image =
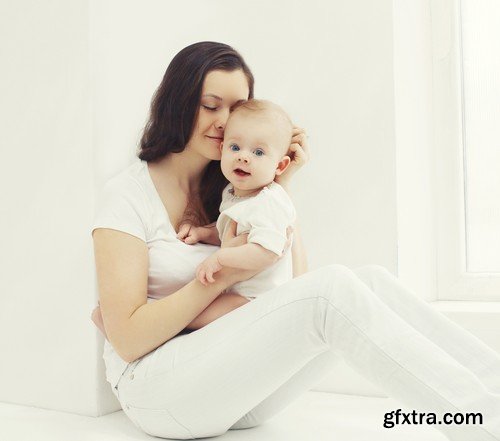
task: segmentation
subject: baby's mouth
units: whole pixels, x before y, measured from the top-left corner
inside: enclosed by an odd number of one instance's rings
[[[235,173],[239,176],[247,176],[251,174],[247,172],[246,172],[243,170],[239,168],[238,168],[234,170],[234,174]]]

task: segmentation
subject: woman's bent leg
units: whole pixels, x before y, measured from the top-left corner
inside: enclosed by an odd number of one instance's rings
[[[340,265],[331,265],[303,275],[263,295],[195,332],[180,337],[175,346],[166,343],[154,352],[147,366],[135,380],[124,376],[124,384],[120,384],[120,398],[123,405],[142,409],[142,428],[146,423],[152,435],[169,437],[174,423],[188,433],[186,437],[204,437],[222,434],[277,390],[318,356],[327,351],[341,356],[357,371],[383,388],[391,396],[421,412],[445,413],[450,412],[482,412],[485,426],[435,426],[455,441],[462,440],[492,441],[497,439],[485,429],[499,433],[500,400],[490,394],[470,371],[404,321],[386,305],[349,269]],[[163,416],[171,423],[163,429],[153,415]]]
[[[228,429],[245,429],[257,426],[271,418],[284,409],[298,397],[309,390],[318,383],[329,373],[333,370],[340,357],[329,351],[322,353],[312,360],[296,373],[286,382],[254,408],[248,412]]]
[[[478,338],[438,311],[405,287],[396,276],[380,265],[366,265],[352,270],[387,306],[388,306],[404,320],[426,337],[440,347],[476,375],[479,379],[490,391],[500,394],[500,354],[492,349]]]
[[[477,376],[484,385],[493,392],[500,393],[500,355],[476,337],[436,310],[405,287],[399,280],[383,266],[371,264],[353,269],[354,273],[388,306],[404,320],[430,340],[434,342]],[[255,408],[242,417],[231,429],[242,429],[256,426],[270,418],[283,409],[297,397],[308,390],[332,369],[335,358],[330,361],[323,361],[331,352],[326,352],[313,360]]]

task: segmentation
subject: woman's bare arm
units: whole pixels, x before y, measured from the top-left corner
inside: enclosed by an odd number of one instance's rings
[[[193,330],[199,329],[228,313],[249,302],[249,300],[242,296],[234,293],[222,293],[190,323],[186,327],[186,329]],[[107,340],[107,336],[102,317],[100,306],[97,306],[92,312],[91,319],[101,332]]]
[[[306,252],[298,226],[297,220],[293,227],[293,233],[292,254],[293,276],[295,278],[307,272],[308,270],[308,265]],[[289,195],[291,198],[291,191],[288,183],[283,182],[279,185],[281,185]]]
[[[249,302],[249,300],[244,297],[234,293],[224,293],[219,296],[199,315],[185,328],[192,330],[199,329],[230,312]]]
[[[95,258],[102,318],[107,338],[122,359],[131,362],[153,350],[173,337],[190,324],[224,289],[240,280],[250,277],[254,273],[226,268],[216,274],[216,281],[209,286],[205,286],[197,280],[193,280],[173,294],[151,303],[147,303],[148,257],[147,245],[140,239],[119,231],[101,228],[93,232]]]
[[[308,271],[308,265],[306,252],[303,244],[301,235],[300,235],[297,222],[294,227],[293,239],[292,246],[292,253],[293,275],[294,278],[300,276]]]
[[[309,144],[307,138],[306,132],[302,127],[294,126],[292,136],[291,143],[288,154],[291,160],[287,169],[280,175],[275,178],[275,181],[281,185],[291,197],[290,185],[291,177],[309,161],[310,151]],[[293,276],[295,278],[308,271],[307,259],[305,249],[298,228],[297,223],[294,228],[294,242],[292,246]]]

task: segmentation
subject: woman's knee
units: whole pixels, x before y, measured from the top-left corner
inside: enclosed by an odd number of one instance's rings
[[[258,426],[262,423],[256,416],[253,411],[251,411],[242,417],[228,429],[232,430],[247,429],[252,428]]]
[[[361,266],[353,270],[356,274],[360,274],[381,275],[392,274],[387,268],[381,265],[377,264],[368,264]]]
[[[260,425],[262,423],[260,422],[240,421],[239,421],[232,426],[231,426],[229,430],[234,430],[247,429],[255,427]]]
[[[318,280],[320,284],[319,295],[322,296],[329,296],[338,290],[332,288],[337,287],[340,285],[350,285],[358,279],[357,275],[349,268],[347,266],[339,264],[330,264],[322,267],[318,270]]]
[[[329,302],[339,306],[345,303],[353,302],[352,295],[353,290],[360,296],[368,296],[375,295],[373,291],[366,288],[366,279],[374,277],[375,273],[379,274],[384,271],[383,267],[375,268],[367,268],[367,273],[360,273],[356,270],[353,270],[344,265],[336,264],[331,264],[323,268],[322,278],[323,280],[322,286],[318,296],[328,298]]]
[[[344,265],[340,264],[329,264],[325,266],[320,268],[320,271],[322,271],[330,275],[348,275],[353,272],[352,271],[351,269]]]

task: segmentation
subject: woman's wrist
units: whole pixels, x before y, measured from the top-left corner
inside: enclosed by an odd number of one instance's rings
[[[213,245],[219,245],[220,247],[221,242],[219,238],[219,234],[215,223],[214,223],[207,225],[198,227],[201,236],[201,240],[206,243]]]

